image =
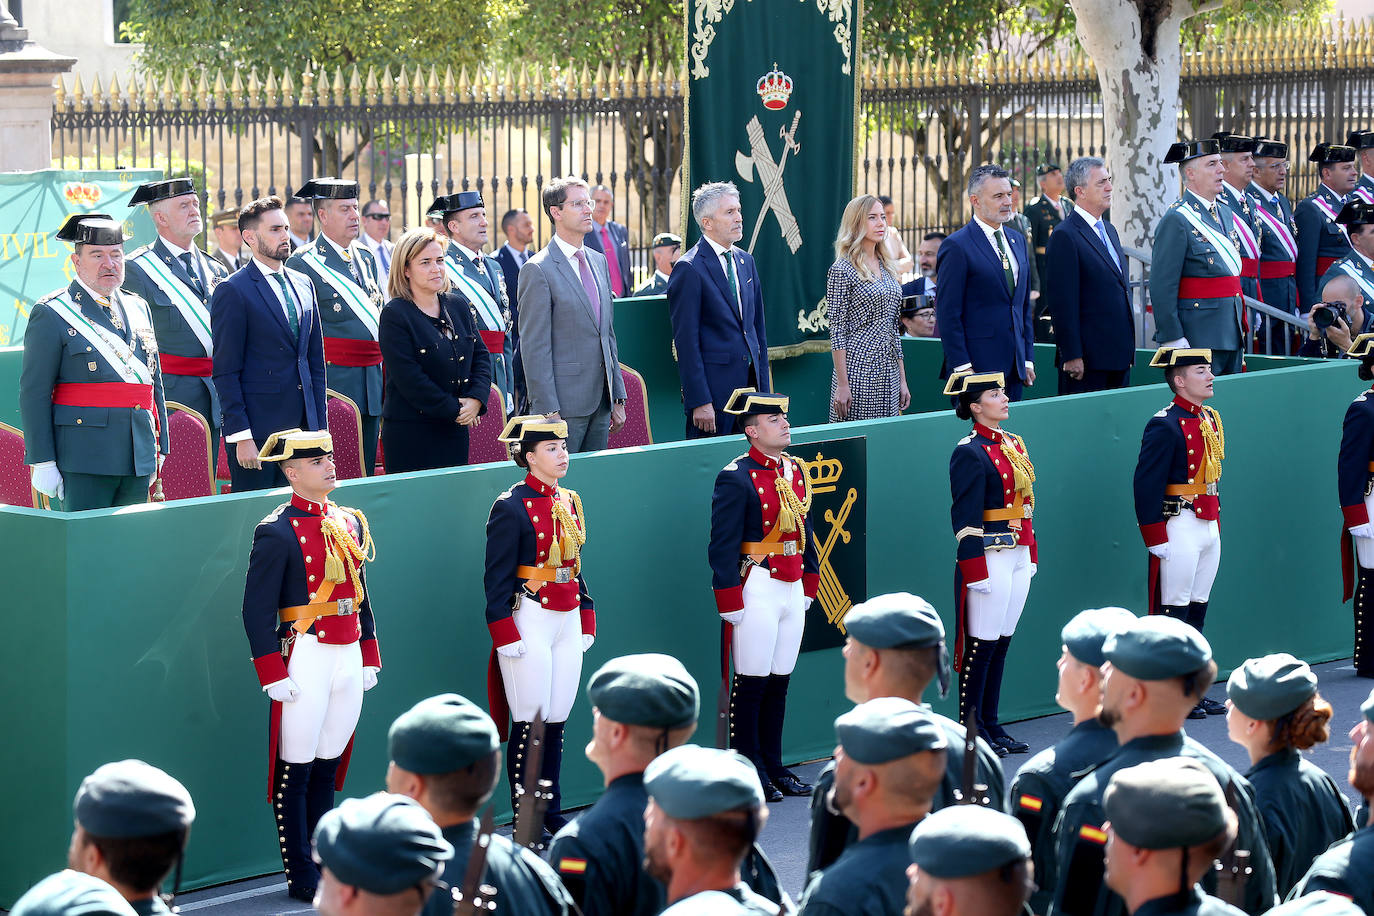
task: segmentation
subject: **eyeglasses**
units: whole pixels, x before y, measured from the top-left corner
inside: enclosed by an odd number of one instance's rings
[[[366,218],[374,220],[383,221],[391,219],[391,213],[373,213],[371,214],[367,214]]]
[[[567,207],[579,209],[590,210],[594,208],[594,202],[588,199],[573,201],[566,201],[559,207]]]

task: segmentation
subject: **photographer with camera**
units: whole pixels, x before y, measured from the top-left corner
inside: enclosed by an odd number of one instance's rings
[[[1340,273],[1327,281],[1322,291],[1322,301],[1311,310],[1307,319],[1309,330],[1308,336],[1299,351],[1299,355],[1305,357],[1344,358],[1357,335],[1374,331],[1374,313],[1366,308],[1366,300],[1357,281],[1349,276]]]

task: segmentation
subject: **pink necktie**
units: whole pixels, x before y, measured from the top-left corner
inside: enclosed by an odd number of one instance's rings
[[[595,319],[599,326],[600,316],[600,309],[599,292],[587,262],[585,252],[579,249],[575,255],[579,263],[579,273],[584,290],[588,296]]]
[[[624,292],[622,279],[618,262],[618,256],[607,226],[603,226],[601,232],[603,251],[607,259],[611,288],[616,297],[622,297]]]

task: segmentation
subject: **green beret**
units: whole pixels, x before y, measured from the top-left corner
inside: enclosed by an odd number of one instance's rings
[[[861,704],[834,720],[838,741],[847,756],[861,764],[879,765],[923,751],[944,750],[948,744],[943,728],[926,712],[910,700],[896,697],[882,697]]]
[[[1328,891],[1316,891],[1288,901],[1266,912],[1266,916],[1365,916],[1365,911],[1347,897]]]
[[[1130,845],[1145,849],[1165,849],[1191,847],[1211,840],[1226,829],[1226,801],[1215,776],[1198,761],[1181,756],[1147,762],[1120,770],[1111,777],[1104,796],[1103,807],[1114,833]]]
[[[944,808],[927,816],[913,829],[909,843],[909,851],[913,862],[924,872],[936,878],[955,879],[978,875],[1031,856],[1031,848],[1024,828],[1016,818],[990,808],[974,805],[957,805]]]
[[[342,883],[381,896],[400,893],[438,875],[444,863],[453,857],[454,850],[424,809],[409,798],[380,792],[361,799],[349,799],[323,815],[314,833],[314,845],[320,862]]]
[[[677,658],[663,654],[648,653],[623,656],[610,660],[593,674],[588,684],[588,697],[603,716],[618,723],[668,729],[684,728],[695,724],[699,715],[699,691],[697,683]]]
[[[65,870],[44,878],[21,897],[11,911],[11,916],[132,916],[135,912],[129,903],[107,883],[87,874],[70,870]]]
[[[133,838],[153,836],[187,830],[196,816],[191,796],[180,782],[162,770],[139,760],[130,759],[105,764],[84,779],[76,794],[74,802],[75,819],[89,834],[104,838]]]
[[[669,817],[681,820],[699,819],[742,808],[756,809],[765,803],[757,770],[749,760],[735,751],[701,747],[689,744],[672,749],[654,759],[644,771],[644,782],[647,793]]]
[[[1273,720],[1294,711],[1314,696],[1317,691],[1317,679],[1308,664],[1287,653],[1280,653],[1247,660],[1231,674],[1227,684],[1227,695],[1237,709],[1251,718],[1261,720]]]
[[[394,721],[388,733],[388,752],[391,760],[400,768],[418,774],[439,774],[456,772],[489,755],[499,747],[499,737],[493,721],[484,710],[459,695],[450,693],[422,700]]]
[[[1212,657],[1210,645],[1197,629],[1180,620],[1160,615],[1153,615],[1137,619],[1124,628],[1108,636],[1103,645],[1103,655],[1113,666],[1129,676],[1142,680],[1165,680],[1190,674],[1202,668]]]
[[[1361,711],[1364,715],[1367,721],[1374,724],[1374,690],[1372,690],[1369,696],[1361,706]]]
[[[1104,663],[1103,645],[1109,635],[1135,621],[1137,617],[1128,610],[1117,607],[1084,610],[1072,618],[1061,631],[1061,642],[1073,658],[1084,664],[1099,667]]]
[[[878,596],[851,608],[845,616],[843,622],[847,633],[857,641],[869,647],[881,649],[898,647],[917,648],[936,646],[943,642],[945,633],[941,619],[934,609],[924,598],[908,593],[902,592]]]

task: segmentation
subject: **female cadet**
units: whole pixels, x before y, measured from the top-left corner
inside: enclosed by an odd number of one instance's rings
[[[1337,466],[1338,491],[1348,537],[1342,536],[1343,600],[1355,599],[1353,606],[1355,630],[1353,663],[1358,677],[1374,678],[1374,652],[1369,643],[1374,637],[1374,615],[1367,613],[1374,581],[1374,528],[1371,524],[1370,513],[1374,498],[1374,402],[1368,388],[1361,392],[1347,408],[1343,424],[1343,433]],[[1353,343],[1347,355],[1360,359],[1359,376],[1364,381],[1374,380],[1374,334],[1360,334]]]
[[[489,675],[489,698],[493,717],[506,738],[507,714],[514,721],[505,762],[515,804],[516,787],[523,784],[523,766],[533,720],[538,714],[547,722],[540,778],[551,781],[552,791],[544,826],[552,835],[567,822],[560,815],[559,777],[565,724],[579,689],[582,655],[595,639],[594,605],[581,575],[581,552],[586,540],[585,519],[577,492],[557,486],[568,470],[567,423],[538,416],[511,417],[500,438],[509,448],[514,462],[529,473],[495,500],[488,521],[485,577],[486,615],[494,646],[493,660],[499,665],[499,678]]]
[[[1030,746],[1011,737],[1000,725],[998,715],[1000,692],[1008,649],[1037,567],[1037,550],[1031,522],[1035,473],[1022,438],[1002,430],[1000,424],[1010,415],[1003,373],[965,374],[951,376],[944,393],[956,397],[956,415],[974,422],[973,432],[958,443],[951,457],[952,524],[958,544],[955,580],[958,634],[955,662],[960,674],[960,715],[964,720],[972,708],[982,733],[1000,756],[1028,751]]]

